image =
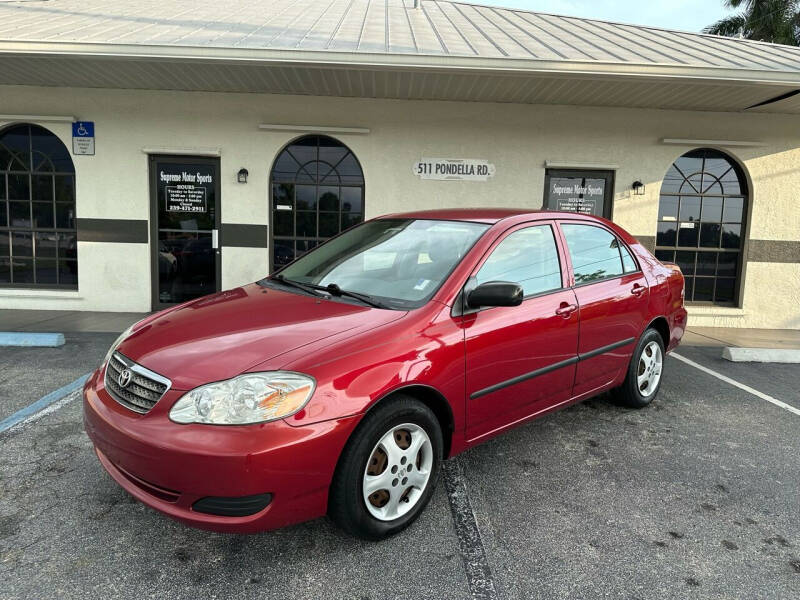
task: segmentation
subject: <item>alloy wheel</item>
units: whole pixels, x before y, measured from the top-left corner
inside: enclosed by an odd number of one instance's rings
[[[657,342],[651,340],[644,348],[640,357],[637,369],[637,381],[638,389],[641,395],[646,398],[652,395],[658,387],[663,369],[663,354],[661,348]]]
[[[433,464],[433,448],[429,437],[425,430],[417,425],[408,423],[393,427],[380,438],[371,453],[364,471],[362,488],[364,501],[367,509],[372,516],[381,521],[392,521],[408,513],[419,501],[428,485]]]

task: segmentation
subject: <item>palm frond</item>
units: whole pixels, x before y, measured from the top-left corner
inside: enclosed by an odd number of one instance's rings
[[[747,20],[744,15],[741,14],[728,17],[720,20],[715,23],[704,28],[702,32],[711,34],[729,37],[738,37],[746,34],[746,28]]]
[[[703,32],[730,37],[743,37],[749,39],[796,46],[800,44],[800,0],[723,0],[723,5],[729,9],[737,9],[741,11],[706,27]]]

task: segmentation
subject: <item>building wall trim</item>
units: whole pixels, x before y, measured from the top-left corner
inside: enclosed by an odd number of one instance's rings
[[[150,155],[167,155],[190,156],[215,157],[221,157],[221,148],[196,148],[182,147],[178,148],[174,147],[144,147],[140,150],[145,154]]]
[[[149,243],[148,220],[111,219],[77,218],[77,236],[79,242],[127,243]]]
[[[614,171],[619,170],[620,166],[617,164],[591,163],[587,163],[564,161],[554,161],[546,160],[544,167],[550,169],[567,169],[590,170],[599,170]]]
[[[221,245],[231,247],[254,248],[268,248],[268,225],[238,224],[223,223],[221,233]]]
[[[318,126],[298,125],[265,124],[259,124],[258,128],[263,131],[284,132],[307,133],[321,133],[337,135],[345,135],[349,134],[360,135],[367,135],[371,133],[370,128],[346,127]]]
[[[748,261],[755,262],[780,263],[795,263],[800,264],[800,241],[776,240],[764,240],[752,239],[747,242],[747,253]]]
[[[635,238],[646,248],[651,252],[654,252],[655,246],[655,240],[656,240],[655,236],[639,235],[634,235]]]
[[[757,141],[745,141],[723,140],[665,138],[663,138],[661,143],[671,145],[682,145],[694,147],[766,147],[768,144]]]
[[[66,122],[71,123],[77,120],[75,116],[57,115],[30,115],[8,114],[0,114],[0,122]]]

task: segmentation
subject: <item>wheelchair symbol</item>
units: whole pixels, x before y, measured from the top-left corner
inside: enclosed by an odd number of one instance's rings
[[[89,134],[88,130],[85,127],[83,123],[81,123],[78,128],[77,131],[78,136],[88,136]]]

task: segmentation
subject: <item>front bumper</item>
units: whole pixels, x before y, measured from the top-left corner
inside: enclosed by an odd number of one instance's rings
[[[102,465],[119,485],[144,504],[190,526],[222,532],[250,533],[272,529],[322,516],[326,513],[328,491],[338,458],[360,417],[356,416],[299,427],[291,427],[283,421],[244,426],[179,425],[169,420],[168,410],[184,392],[171,389],[148,414],[142,415],[130,411],[113,400],[103,387],[101,368],[85,384],[83,394],[84,424]],[[253,515],[237,517],[214,515],[195,511],[192,507],[199,499],[210,497],[235,498],[271,494],[271,499],[267,507]]]

